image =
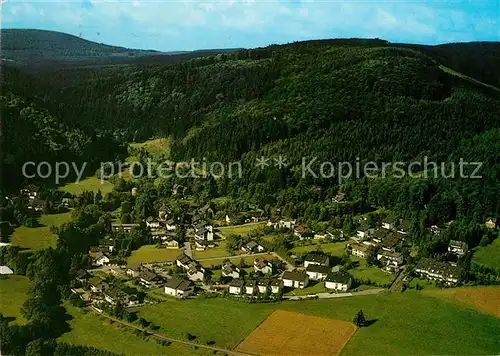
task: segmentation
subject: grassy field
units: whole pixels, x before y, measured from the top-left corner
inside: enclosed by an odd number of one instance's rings
[[[190,346],[174,343],[169,346],[162,346],[157,343],[153,337],[146,337],[140,334],[139,335],[132,330],[117,323],[112,323],[108,320],[92,312],[85,312],[72,306],[66,305],[67,311],[73,317],[69,322],[71,327],[71,331],[60,336],[58,341],[65,342],[76,345],[80,345],[91,346],[118,354],[135,356],[140,355],[207,355],[210,353],[202,349],[195,350]]]
[[[237,351],[247,352],[251,354],[266,355],[313,355],[317,356],[338,355],[349,340],[355,333],[357,329],[353,323],[339,320],[324,318],[291,312],[278,310],[274,312],[237,347]],[[297,330],[302,331],[297,334]],[[286,324],[286,328],[282,327]]]
[[[359,259],[353,258],[353,260],[358,260],[360,264],[359,266],[348,271],[354,278],[364,280],[370,280],[380,285],[391,284],[395,277],[395,276],[389,273],[383,271],[379,268],[370,266],[367,265],[365,259]]]
[[[163,155],[166,158],[168,158],[170,153],[169,144],[169,138],[158,138],[160,139],[149,140],[142,143],[132,143],[128,144],[133,148],[138,149],[145,149],[153,158],[157,158]]]
[[[494,242],[487,246],[483,247],[478,247],[476,251],[473,256],[473,262],[493,269],[500,270],[500,238],[497,238]]]
[[[500,286],[489,286],[485,287],[468,287],[448,289],[435,289],[427,293],[428,295],[435,296],[457,303],[461,305],[475,309],[482,312],[494,315],[500,318]]]
[[[59,226],[67,222],[71,221],[72,217],[70,212],[66,212],[68,213],[42,215],[38,221],[41,226],[36,228],[31,228],[22,226],[14,230],[11,241],[12,245],[33,249],[41,249],[49,247],[56,247],[57,235],[50,233],[50,227],[51,225]]]
[[[205,343],[209,341],[215,341],[215,346],[227,348],[233,348],[240,342],[263,320],[272,312],[269,308],[264,308],[256,304],[243,304],[239,302],[222,299],[210,299],[176,300],[172,299],[163,303],[140,308],[139,315],[162,328],[158,331],[173,337],[183,339],[186,332],[197,336],[196,342]]]
[[[177,337],[189,332],[197,336],[197,342],[215,341],[218,346],[234,347],[240,342],[273,311],[277,309],[342,320],[350,321],[360,309],[364,311],[366,318],[372,321],[372,325],[360,329],[343,350],[342,355],[402,355],[406,354],[433,355],[437,354],[490,355],[500,353],[500,346],[497,341],[500,330],[500,319],[492,317],[428,295],[423,292],[408,291],[404,293],[388,293],[377,295],[291,302],[284,302],[277,304],[247,304],[236,301],[220,299],[210,299],[174,300],[158,304],[139,308],[141,316],[161,326],[160,332]]]
[[[242,225],[233,226],[221,227],[219,229],[221,233],[225,236],[232,235],[230,234],[237,235],[241,235],[243,236],[248,234],[251,232],[256,231],[264,227],[266,223],[264,222],[260,222],[258,223],[253,223]]]
[[[15,317],[15,323],[23,324],[27,321],[21,316],[21,308],[27,297],[27,293],[29,288],[29,280],[27,277],[14,275],[9,275],[4,279],[0,279],[0,312],[6,317]]]
[[[342,242],[332,243],[317,244],[301,246],[294,247],[291,251],[295,253],[305,253],[318,250],[318,248],[325,253],[335,256],[341,256],[344,254],[346,243]]]
[[[203,251],[197,251],[195,250],[195,246],[192,246],[193,250],[192,252],[193,258],[197,259],[210,258],[214,258],[225,257],[230,255],[226,248],[226,241],[222,240],[218,240],[220,241],[216,241],[217,247],[208,249]]]
[[[94,177],[88,177],[78,182],[72,182],[60,187],[59,189],[74,195],[78,195],[83,193],[85,191],[91,191],[96,192],[100,190],[103,195],[112,191],[113,187],[113,184],[105,180],[101,182],[101,179]]]
[[[129,266],[136,267],[142,263],[159,262],[174,261],[182,253],[182,249],[177,249],[157,248],[156,245],[146,245],[141,247],[137,250],[133,251],[130,257],[128,258],[127,263]]]

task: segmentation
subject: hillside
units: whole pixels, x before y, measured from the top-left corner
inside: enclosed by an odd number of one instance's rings
[[[475,81],[444,71],[438,59],[408,47],[396,47],[381,40],[359,40],[351,39],[302,42],[197,58],[175,65],[157,65],[59,70],[38,74],[48,87],[22,94],[47,110],[63,125],[82,132],[107,132],[125,142],[139,142],[153,137],[170,136],[172,158],[178,161],[192,159],[225,162],[242,159],[245,175],[240,179],[229,180],[217,194],[232,194],[260,205],[290,203],[297,209],[305,208],[308,201],[330,201],[340,185],[337,179],[300,179],[301,157],[314,157],[331,162],[355,161],[358,157],[363,162],[387,162],[421,160],[426,156],[450,166],[450,160],[466,159],[488,162],[483,168],[487,180],[417,180],[413,179],[358,180],[349,187],[349,194],[370,204],[400,209],[409,215],[425,210],[432,221],[446,221],[462,214],[480,219],[485,216],[497,216],[500,209],[497,197],[500,193],[498,182],[494,179],[498,163],[492,158],[491,150],[499,140],[500,101],[497,91]],[[280,172],[271,167],[265,172],[255,171],[255,158],[286,156],[288,166]]]
[[[25,67],[29,69],[44,67],[68,67],[88,65],[108,65],[142,63],[177,63],[195,57],[217,53],[234,51],[234,49],[210,49],[198,51],[164,52],[149,50],[132,49],[93,42],[70,34],[52,31],[32,29],[4,29],[0,31],[2,52],[2,61],[12,64]]]

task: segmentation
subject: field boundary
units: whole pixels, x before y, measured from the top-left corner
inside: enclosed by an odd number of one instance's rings
[[[157,338],[172,342],[178,343],[190,346],[207,349],[213,351],[223,352],[229,355],[240,356],[254,356],[251,354],[245,353],[233,350],[226,349],[205,345],[188,341],[181,340],[173,338],[163,335],[152,332],[143,328],[124,321],[99,312],[93,309],[87,309],[90,310],[95,314],[96,314],[113,321],[127,327],[148,333],[148,334]]]

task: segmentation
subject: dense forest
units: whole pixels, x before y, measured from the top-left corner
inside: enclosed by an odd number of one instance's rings
[[[350,198],[364,203],[399,210],[403,216],[421,216],[429,222],[444,222],[457,217],[481,221],[500,212],[498,175],[500,144],[499,120],[500,106],[498,90],[471,82],[443,70],[440,65],[453,66],[442,53],[434,55],[427,47],[396,46],[382,40],[357,40],[353,39],[300,42],[196,58],[177,64],[143,65],[54,69],[28,74],[18,69],[4,67],[5,90],[2,96],[2,115],[4,119],[3,176],[5,186],[14,189],[21,183],[20,168],[25,160],[84,160],[90,162],[89,174],[94,172],[98,162],[123,158],[127,141],[139,142],[154,137],[170,137],[170,159],[177,161],[201,160],[226,162],[241,160],[244,174],[241,178],[219,179],[217,196],[227,195],[259,205],[292,205],[297,212],[303,212],[310,203],[330,202],[340,188],[345,190]],[[302,157],[317,157],[318,162],[388,162],[435,161],[447,168],[462,158],[469,162],[483,162],[481,173],[484,179],[404,178],[371,179],[362,176],[341,185],[336,179],[302,178],[299,173]],[[260,156],[275,157],[286,156],[288,165],[282,169],[255,170],[255,159]],[[475,59],[470,44],[465,44],[463,63],[470,63]],[[481,61],[473,69],[462,63],[453,69],[469,69],[468,76],[480,72]]]

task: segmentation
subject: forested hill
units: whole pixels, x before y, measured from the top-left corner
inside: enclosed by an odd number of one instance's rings
[[[1,54],[2,60],[12,65],[20,66],[25,69],[38,71],[42,68],[52,67],[69,67],[89,65],[103,65],[145,63],[177,63],[195,57],[208,55],[223,52],[232,52],[236,49],[209,49],[201,51],[191,51],[163,52],[152,50],[133,49],[108,45],[87,40],[70,34],[53,31],[30,29],[4,29],[0,31],[2,49]]]
[[[258,202],[329,200],[339,187],[332,179],[302,181],[297,173],[302,157],[313,157],[334,162],[361,160],[383,162],[408,161],[425,157],[446,162],[463,157],[476,161],[489,161],[484,171],[491,179],[474,182],[427,182],[414,191],[393,195],[399,189],[409,189],[419,182],[390,182],[386,180],[370,184],[386,184],[376,188],[362,188],[367,181],[353,188],[352,194],[376,205],[420,209],[428,205],[436,194],[440,195],[435,207],[443,219],[455,216],[458,208],[474,216],[498,215],[500,190],[495,176],[498,165],[491,157],[499,143],[500,104],[498,91],[441,70],[440,59],[407,46],[396,47],[381,40],[327,40],[303,42],[235,52],[193,59],[176,65],[139,65],[123,67],[71,69],[53,71],[39,76],[48,87],[37,92],[23,94],[56,118],[62,126],[81,132],[105,132],[122,141],[142,141],[154,136],[170,136],[172,157],[175,161],[206,157],[209,161],[243,160],[245,167],[254,167],[256,157],[285,155],[290,165],[282,171],[252,172],[236,183],[242,195]],[[416,208],[402,198],[401,194],[414,194]]]

